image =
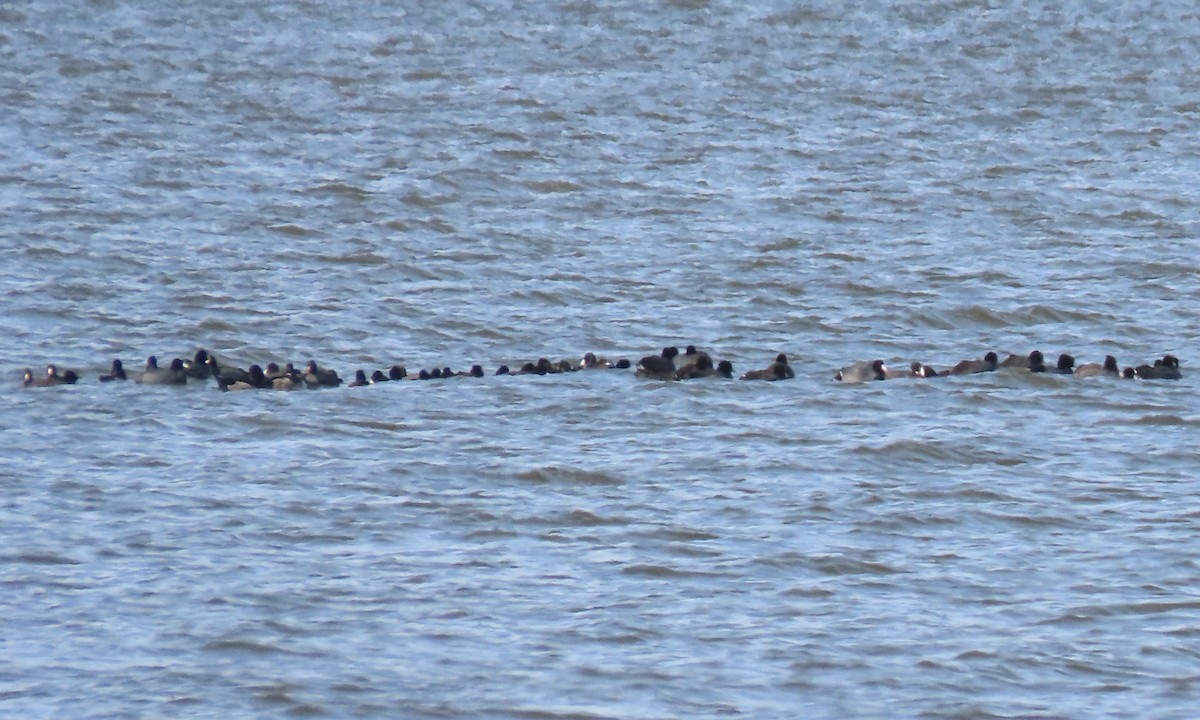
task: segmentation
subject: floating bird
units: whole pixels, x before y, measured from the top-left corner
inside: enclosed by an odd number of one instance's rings
[[[747,380],[761,380],[774,381],[793,378],[794,372],[788,363],[786,355],[782,353],[778,355],[773,363],[765,369],[749,371],[744,374],[740,379]]]
[[[1117,377],[1121,375],[1121,371],[1114,356],[1107,355],[1103,363],[1091,363],[1078,366],[1074,371],[1074,375],[1079,378],[1104,376]]]
[[[1141,365],[1136,368],[1136,373],[1139,378],[1146,379],[1181,379],[1182,376],[1179,367],[1179,360],[1174,356],[1169,354],[1163,356],[1163,358],[1155,361],[1153,365]]]
[[[187,378],[182,359],[174,358],[168,368],[160,368],[157,363],[157,357],[152,355],[147,358],[145,368],[137,382],[143,384],[168,385],[186,385]]]
[[[677,347],[671,346],[663,349],[660,355],[646,356],[639,361],[636,370],[636,376],[664,380],[673,380],[676,368],[673,360],[679,354]]]
[[[886,378],[887,368],[882,360],[860,362],[846,367],[836,373],[835,380],[847,383],[857,383],[871,381],[882,380]]]
[[[123,380],[127,380],[127,375],[123,368],[122,362],[118,359],[114,359],[109,373],[98,377],[101,382],[106,382]]]
[[[982,359],[966,360],[962,360],[954,366],[943,373],[945,375],[959,375],[974,374],[993,371],[997,369],[998,365],[998,358],[995,352],[988,351]]]

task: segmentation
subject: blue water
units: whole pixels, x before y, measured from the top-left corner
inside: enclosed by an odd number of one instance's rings
[[[1200,617],[1195,466],[1196,199],[1200,166],[1200,18],[1188,4],[782,3],[357,4],[312,2],[14,4],[0,8],[0,308],[0,715],[17,717],[844,718],[1186,718],[1195,715]],[[485,366],[489,376],[294,393],[219,393],[211,381],[179,388],[97,383],[115,356],[138,369],[148,355],[188,357],[202,346],[231,366],[316,359],[350,378],[356,369]],[[933,363],[1034,350],[1133,366],[1173,352],[1183,360],[1182,381],[1085,380],[1020,372],[841,386],[833,372],[856,360]],[[798,377],[782,383],[641,380],[626,371],[495,378],[496,366],[594,353],[632,359],[691,342],[733,362],[739,375],[787,352]],[[55,363],[84,377],[75,387],[23,389],[20,371]]]

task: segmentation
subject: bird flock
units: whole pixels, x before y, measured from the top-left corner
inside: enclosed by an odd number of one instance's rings
[[[838,371],[834,380],[845,382],[864,382],[908,377],[913,378],[927,378],[976,374],[1009,368],[1031,372],[1064,375],[1076,377],[1108,377],[1128,379],[1182,379],[1180,364],[1176,356],[1168,354],[1149,363],[1121,368],[1115,356],[1107,355],[1102,363],[1090,363],[1077,366],[1075,358],[1067,353],[1060,354],[1054,366],[1047,365],[1042,351],[1034,350],[1026,356],[1011,354],[1001,362],[995,352],[987,352],[982,359],[966,359],[941,372],[919,362],[913,362],[907,370],[891,370],[880,360],[856,363]]]
[[[411,376],[403,365],[396,364],[385,370],[356,370],[353,379],[347,382],[337,372],[309,359],[301,371],[291,363],[281,366],[273,362],[264,367],[253,363],[246,369],[223,365],[206,349],[198,349],[191,360],[175,358],[165,367],[160,366],[156,356],[149,356],[142,370],[127,373],[121,360],[113,359],[110,371],[98,377],[101,382],[127,381],[155,385],[182,385],[214,379],[218,390],[233,391],[262,389],[279,390],[321,389],[341,386],[354,387],[407,380],[433,380],[460,377],[482,377],[487,375],[480,364],[458,373],[448,367],[423,369]],[[1023,371],[1085,377],[1108,377],[1130,379],[1181,379],[1178,357],[1168,354],[1149,363],[1121,368],[1113,355],[1106,356],[1104,362],[1076,365],[1074,356],[1063,353],[1052,367],[1046,364],[1043,354],[1035,349],[1026,356],[1010,355],[1001,362],[996,352],[988,352],[980,359],[966,359],[941,372],[920,362],[912,362],[906,370],[890,370],[882,360],[856,362],[837,371],[833,379],[847,384],[903,378],[930,378],[984,373],[1009,368]],[[583,371],[633,368],[638,377],[668,381],[708,378],[735,378],[731,360],[714,362],[710,354],[689,344],[682,354],[675,345],[664,348],[659,354],[644,357],[634,365],[624,358],[613,362],[589,352],[579,361],[541,359],[524,363],[515,371],[505,364],[498,367],[493,375],[544,375]],[[46,387],[75,384],[80,378],[79,373],[50,364],[42,377],[27,368],[23,372],[24,387]],[[796,377],[786,355],[781,352],[767,367],[742,373],[741,380],[779,381]]]

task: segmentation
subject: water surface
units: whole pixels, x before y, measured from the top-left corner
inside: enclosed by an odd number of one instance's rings
[[[0,205],[0,372],[0,529],[0,710],[23,717],[279,716],[479,718],[868,717],[1191,717],[1200,673],[1195,442],[1196,258],[1200,21],[1187,3],[997,5],[985,2],[568,4],[225,2],[183,8],[149,3],[19,4],[0,7]],[[212,384],[162,388],[97,384],[111,359],[186,356],[203,346],[231,364],[319,360],[349,377],[356,368],[496,365],[596,353],[631,359],[690,342],[752,370],[787,352],[798,373],[790,383],[652,382],[621,372],[404,383],[306,393],[217,393]],[[872,358],[933,363],[1035,349],[1133,365],[1173,352],[1185,363],[1181,382],[1086,381],[1018,373],[843,387],[830,379],[841,365]],[[20,370],[54,362],[82,373],[77,387],[22,390]]]

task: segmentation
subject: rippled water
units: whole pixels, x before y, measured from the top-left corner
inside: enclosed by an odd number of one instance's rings
[[[1185,2],[999,4],[986,2],[569,4],[272,2],[18,4],[0,5],[0,298],[0,458],[0,714],[24,717],[237,716],[611,718],[725,717],[1191,717],[1200,681],[1195,379],[1197,177],[1200,169],[1200,16]],[[788,352],[798,378],[782,383],[640,381],[627,372],[472,379],[299,393],[217,393],[211,384],[174,388],[97,384],[111,358],[188,355],[202,345],[230,363],[319,360],[336,369],[486,365],[599,353],[630,358],[694,342],[748,371]],[[1181,382],[1117,382],[1004,373],[843,387],[830,379],[840,365],[875,357],[947,366],[961,358],[1034,349],[1136,365],[1172,351],[1184,360]],[[77,387],[22,390],[19,371],[55,362],[85,376]]]

